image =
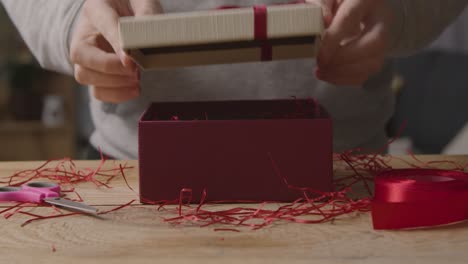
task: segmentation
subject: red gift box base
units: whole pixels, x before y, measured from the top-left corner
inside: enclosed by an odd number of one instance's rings
[[[143,115],[139,123],[139,150],[140,194],[142,203],[177,200],[182,189],[191,189],[193,193],[192,202],[199,203],[204,189],[207,193],[206,201],[270,201],[289,202],[303,196],[300,192],[293,190],[286,185],[284,179],[294,186],[311,188],[321,191],[332,191],[332,122],[326,111],[312,100],[274,100],[268,101],[183,102],[167,103],[153,103]],[[275,168],[279,170],[280,176]]]

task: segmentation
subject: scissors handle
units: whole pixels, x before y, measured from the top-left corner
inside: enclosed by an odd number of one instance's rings
[[[54,183],[38,182],[33,182],[22,185],[22,190],[26,191],[30,191],[40,193],[44,195],[44,198],[57,197],[60,195],[61,189],[59,185]]]
[[[40,203],[43,199],[43,194],[35,192],[24,191],[20,188],[7,187],[4,187],[0,188],[0,201],[3,202],[27,202]]]
[[[60,197],[60,186],[56,184],[46,183],[33,182],[24,185],[20,187],[4,187],[0,188],[0,201],[9,202],[27,202],[40,203],[47,198]]]

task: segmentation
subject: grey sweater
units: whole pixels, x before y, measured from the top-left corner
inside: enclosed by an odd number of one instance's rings
[[[388,62],[383,70],[374,76],[361,87],[338,87],[316,80],[313,75],[314,59],[234,65],[225,65],[144,72],[142,76],[142,94],[140,98],[121,104],[116,105],[103,103],[92,97],[90,107],[96,129],[90,140],[95,147],[99,147],[107,154],[120,159],[137,159],[137,123],[140,115],[152,101],[180,101],[287,98],[293,96],[300,98],[307,97],[314,97],[328,109],[334,119],[334,151],[341,151],[352,148],[361,147],[371,150],[382,147],[385,143],[385,127],[394,110],[394,100],[390,87],[392,79],[392,67]],[[68,74],[73,73],[69,58],[69,45],[74,23],[84,0],[1,0],[28,45],[40,63],[45,68]],[[464,10],[467,0],[385,0],[390,2],[397,16],[392,31],[396,43],[390,43],[393,55],[404,55],[428,45]],[[248,5],[266,3],[289,2],[287,1],[259,0],[255,1],[239,0],[161,0],[166,12],[186,11],[211,8],[222,5]]]

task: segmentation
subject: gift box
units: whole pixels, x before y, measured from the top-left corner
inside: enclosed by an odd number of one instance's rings
[[[274,201],[287,202],[303,197],[303,193],[290,187],[306,187],[321,191],[332,191],[332,121],[323,107],[311,100],[289,100],[203,102],[169,102],[152,104],[139,120],[139,150],[140,194],[142,203],[176,200],[184,189],[192,190],[192,202],[199,202],[205,189],[207,195],[206,201]]]
[[[223,64],[292,59],[309,58],[315,57],[324,26],[321,8],[314,4],[286,4],[282,5],[246,7],[224,7],[214,10],[210,10],[180,13],[173,13],[139,17],[124,17],[119,21],[121,42],[123,48],[143,69],[151,69],[181,67],[216,64]]]

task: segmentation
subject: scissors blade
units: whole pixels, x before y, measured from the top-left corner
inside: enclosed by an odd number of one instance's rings
[[[76,202],[69,200],[61,198],[47,198],[43,200],[45,201],[44,202],[61,207],[74,211],[77,211],[88,214],[96,215],[100,211],[96,208],[92,207],[85,204]]]

